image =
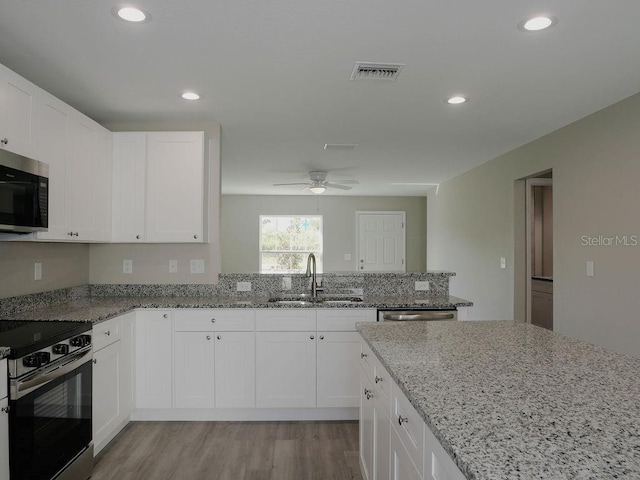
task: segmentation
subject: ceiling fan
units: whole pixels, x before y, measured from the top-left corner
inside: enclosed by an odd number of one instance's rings
[[[311,171],[308,173],[310,181],[308,182],[286,183],[281,183],[273,184],[274,186],[305,185],[313,194],[321,194],[325,192],[327,188],[332,188],[344,190],[349,190],[353,188],[345,184],[358,184],[359,182],[355,180],[343,180],[340,184],[336,183],[328,182],[326,180],[328,172],[324,171]]]

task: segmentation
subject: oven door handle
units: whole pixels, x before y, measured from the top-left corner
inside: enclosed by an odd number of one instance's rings
[[[55,363],[50,364],[42,368],[22,379],[11,380],[10,389],[10,400],[16,400],[30,393],[37,388],[70,372],[82,365],[88,362],[92,359],[92,346],[88,346]]]
[[[383,320],[388,321],[402,321],[447,320],[451,320],[455,319],[455,313],[451,312],[444,312],[426,311],[422,313],[404,313],[383,312]]]

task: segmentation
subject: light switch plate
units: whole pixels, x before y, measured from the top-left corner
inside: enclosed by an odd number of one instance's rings
[[[500,267],[501,269],[505,269],[507,265],[506,259],[505,257],[501,257],[500,260]]]
[[[204,260],[202,259],[191,259],[190,262],[190,273],[193,274],[203,274],[204,272]]]
[[[237,282],[237,290],[238,292],[242,292],[251,291],[251,282]]]
[[[291,290],[292,286],[292,278],[288,276],[284,276],[283,278],[282,276],[282,287],[281,285],[282,290]]]
[[[37,281],[42,279],[42,263],[38,262],[34,263],[34,280],[36,280]]]
[[[124,259],[126,260],[123,260],[123,273],[126,274],[132,274],[133,267],[133,263],[132,260],[128,259]]]
[[[173,260],[169,260],[169,273],[177,273],[178,269],[178,261],[174,259]]]
[[[416,281],[415,284],[415,291],[425,291],[429,290],[429,281]]]

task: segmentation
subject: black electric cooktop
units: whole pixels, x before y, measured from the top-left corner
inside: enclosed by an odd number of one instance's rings
[[[90,322],[50,321],[24,321],[0,320],[0,346],[10,347],[11,351],[8,358],[19,358],[66,339],[90,330],[92,326]]]

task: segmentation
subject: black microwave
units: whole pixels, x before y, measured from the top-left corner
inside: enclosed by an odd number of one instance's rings
[[[0,149],[0,232],[27,233],[31,232],[44,231],[48,230],[48,200],[49,168],[47,164],[4,150]]]

